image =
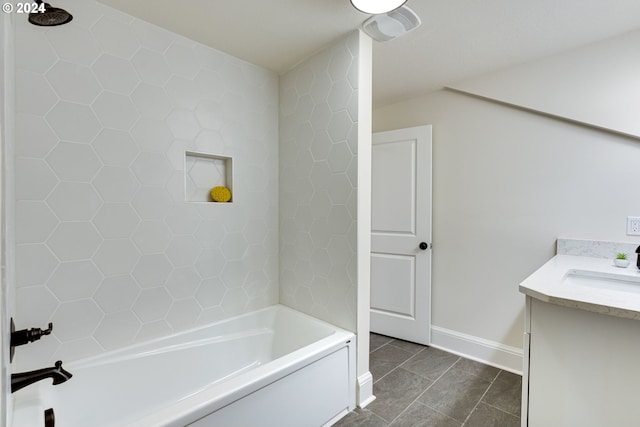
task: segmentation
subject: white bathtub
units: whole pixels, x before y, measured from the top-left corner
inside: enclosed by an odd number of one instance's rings
[[[73,376],[68,382],[55,386],[45,380],[14,393],[13,427],[43,427],[43,409],[54,408],[57,427],[123,427],[128,426],[151,427],[165,426],[230,427],[306,427],[330,425],[355,407],[355,338],[352,333],[280,305],[277,305],[171,336],[159,339],[63,365]]]

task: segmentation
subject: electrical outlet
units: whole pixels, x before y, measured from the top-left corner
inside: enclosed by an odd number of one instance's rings
[[[631,216],[627,216],[627,235],[636,235],[640,236],[640,217]]]

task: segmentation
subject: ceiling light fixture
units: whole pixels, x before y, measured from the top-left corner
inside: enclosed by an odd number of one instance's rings
[[[404,4],[408,0],[351,0],[351,4],[357,9],[362,12],[370,14],[380,14],[389,12],[398,8]]]

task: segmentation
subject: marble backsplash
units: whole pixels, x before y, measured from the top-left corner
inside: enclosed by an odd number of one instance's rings
[[[584,256],[600,258],[615,258],[617,253],[626,253],[632,259],[640,242],[636,243],[613,242],[607,241],[584,240],[578,239],[558,238],[557,243],[557,254]]]

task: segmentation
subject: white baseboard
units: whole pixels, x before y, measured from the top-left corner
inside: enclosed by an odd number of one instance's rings
[[[359,376],[358,380],[357,403],[360,408],[363,408],[375,400],[375,396],[373,394],[373,379],[372,375],[369,371],[364,374]]]
[[[522,375],[523,359],[523,350],[518,348],[509,346],[492,341],[436,326],[431,326],[431,346],[511,372]]]

